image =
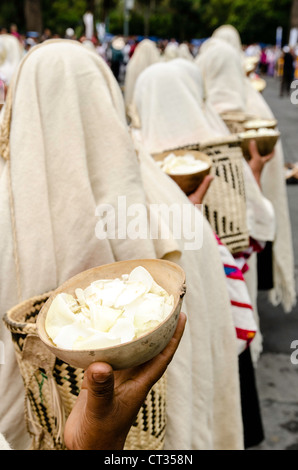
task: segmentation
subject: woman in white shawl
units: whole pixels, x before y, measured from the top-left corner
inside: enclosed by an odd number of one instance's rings
[[[130,107],[133,95],[133,93],[136,81],[141,72],[151,65],[159,61],[160,59],[160,54],[156,45],[154,42],[148,39],[143,39],[136,47],[134,53],[127,65],[126,70],[125,80],[124,87],[124,96],[126,108],[127,113],[129,114]]]
[[[180,43],[178,47],[178,57],[181,58],[188,60],[192,62],[194,59],[194,58],[190,51],[189,47],[187,43]]]
[[[225,124],[209,105],[204,106],[202,92],[202,77],[196,66],[185,59],[175,59],[170,62],[155,64],[139,77],[136,86],[132,105],[134,112],[140,119],[142,130],[142,142],[147,151],[153,154],[180,147],[184,147],[188,145],[207,142],[217,137],[228,134],[228,130]]]
[[[178,351],[168,370],[167,381],[167,423],[164,449],[242,449],[243,445],[236,337],[230,312],[224,274],[213,235],[200,214],[176,185],[159,170],[151,159],[143,158],[140,167],[126,125],[124,104],[119,87],[104,61],[77,43],[63,40],[47,42],[31,50],[22,63],[11,87],[11,96],[5,106],[1,132],[0,156],[6,160],[0,181],[1,239],[1,316],[11,307],[21,300],[53,289],[72,275],[94,266],[123,259],[165,257],[178,262],[185,269],[188,289],[183,308],[188,316],[187,326]],[[117,209],[118,195],[125,195],[127,205],[157,202],[169,205],[175,200],[181,208],[188,206],[200,223],[204,242],[203,249],[185,250],[185,239],[98,239],[95,234],[96,210],[102,204],[110,204]],[[0,429],[14,448],[26,448],[23,418],[23,390],[9,334],[1,327],[1,340],[5,343],[6,361],[0,369],[1,392]],[[31,120],[27,119],[29,107],[31,111]]]
[[[10,82],[14,73],[22,58],[24,54],[24,49],[21,44],[15,36],[9,34],[0,35],[0,79],[4,81],[8,86]]]
[[[157,64],[144,71],[137,81],[134,97],[135,114],[138,116],[139,128],[132,130],[136,144],[143,156],[145,152],[152,154],[202,143],[206,141],[212,141],[217,138],[224,138],[229,135],[228,129],[210,104],[203,103],[203,87],[201,75],[197,66],[182,59],[176,59],[168,63]],[[246,286],[240,287],[241,281],[230,292],[235,325],[237,325],[238,315],[244,316],[242,312],[236,312],[235,305],[242,305],[246,302],[250,303],[249,296],[245,294]],[[227,261],[223,246],[219,245],[223,263],[232,266],[235,262],[230,254]],[[250,318],[250,311],[246,318]],[[254,182],[256,189],[258,185]]]
[[[229,135],[229,131],[210,102],[204,102],[204,91],[202,77],[198,67],[182,59],[176,59],[168,63],[155,65],[143,72],[136,83],[134,98],[135,113],[138,117],[140,128],[133,131],[137,145],[152,154],[215,140],[217,138],[223,139]],[[274,217],[270,203],[262,195],[249,165],[243,160],[243,165],[246,178],[247,200],[247,221],[250,232],[260,242],[266,241],[274,230]],[[245,415],[245,421],[250,427],[253,420],[253,439],[247,437],[246,445],[257,445],[263,437],[258,408],[257,395],[254,385],[253,367],[249,367],[249,372],[243,374],[243,384],[245,405],[245,414],[248,406],[250,410],[250,416]],[[241,290],[237,292],[239,285],[232,290],[231,302],[233,309],[236,303],[234,295],[238,295],[238,302],[244,305],[245,294]],[[240,356],[240,369],[243,373],[243,364],[249,364],[250,356],[246,351],[245,357]],[[234,320],[237,325],[237,314],[243,313],[234,311]],[[229,266],[233,265],[233,257],[230,255]],[[227,264],[227,258],[223,257],[223,263]]]
[[[210,101],[219,113],[234,111],[256,115],[262,118],[272,118],[272,112],[260,93],[254,90],[245,75],[239,47],[238,35],[233,42],[234,47],[224,40],[216,37],[207,40],[202,46],[196,61],[203,75],[207,101]],[[294,262],[290,221],[283,167],[283,156],[282,145],[279,140],[275,148],[275,156],[264,167],[261,178],[262,193],[271,203],[274,209],[276,225],[273,240],[273,288],[269,292],[269,298],[274,305],[281,303],[286,312],[290,311],[296,303],[296,297],[294,279]],[[247,281],[256,313],[257,309],[256,301],[257,297],[257,279],[256,254],[250,258],[250,269],[245,277]],[[257,360],[262,350],[262,340],[259,334],[259,345],[254,341],[254,359]]]
[[[178,51],[179,47],[178,43],[170,41],[169,41],[166,46],[162,55],[162,61],[170,61],[178,57]]]

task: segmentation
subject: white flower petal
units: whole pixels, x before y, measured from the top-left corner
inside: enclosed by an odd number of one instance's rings
[[[121,339],[121,343],[130,342],[128,341],[134,340],[133,339],[135,335],[135,329],[133,323],[127,318],[119,318],[111,329],[110,334],[116,337],[120,337]]]
[[[143,267],[141,266],[137,266],[130,274],[128,280],[131,281],[135,281],[141,283],[145,285],[147,289],[147,292],[149,292],[154,281],[152,277],[148,271]]]
[[[72,305],[76,302],[73,296],[67,294],[61,293],[56,296],[53,300],[47,313],[45,324],[46,331],[51,338],[53,338],[58,334],[60,329],[64,326],[68,324],[73,323],[76,319],[76,314],[71,310],[70,305]]]

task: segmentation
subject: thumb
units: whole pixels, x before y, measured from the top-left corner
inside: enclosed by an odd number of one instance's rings
[[[114,392],[114,376],[112,367],[106,363],[92,363],[87,370],[87,384],[86,384],[88,392],[87,405],[87,412],[89,412],[97,417],[100,417],[105,414],[113,402]]]
[[[250,154],[252,158],[256,158],[260,157],[257,145],[257,143],[253,138],[249,143],[249,148]]]

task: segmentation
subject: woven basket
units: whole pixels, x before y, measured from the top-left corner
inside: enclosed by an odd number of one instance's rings
[[[36,333],[36,319],[39,312],[51,293],[51,291],[43,295],[35,297],[21,303],[8,311],[4,318],[4,323],[11,333],[18,363],[25,387],[25,418],[28,431],[32,437],[31,450],[65,450],[63,438],[64,424],[74,405],[81,388],[84,373],[82,369],[76,369],[56,358],[43,344]],[[149,393],[128,435],[125,445],[125,450],[163,450],[166,424],[166,374],[154,385]]]
[[[249,246],[249,236],[246,219],[246,203],[245,186],[243,172],[243,154],[241,148],[241,141],[236,135],[228,138],[211,142],[201,146],[200,150],[207,154],[211,159],[213,163],[210,173],[215,177],[204,199],[204,209],[205,215],[214,231],[232,254],[242,251]]]

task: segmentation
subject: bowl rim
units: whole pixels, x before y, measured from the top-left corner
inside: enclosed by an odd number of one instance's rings
[[[118,349],[124,346],[124,345],[133,344],[148,337],[168,321],[175,311],[177,307],[182,300],[186,292],[186,277],[185,272],[181,266],[171,261],[159,259],[148,259],[128,260],[110,263],[86,270],[70,278],[54,290],[37,315],[36,326],[37,334],[42,342],[53,350],[56,350],[70,354],[70,353],[83,354],[99,351],[105,352]],[[130,341],[103,348],[83,349],[69,349],[56,346],[47,333],[45,327],[45,323],[47,312],[45,313],[47,306],[51,304],[54,299],[59,293],[63,293],[64,286],[78,278],[83,274],[91,271],[97,268],[99,269],[111,267],[121,263],[123,266],[129,262],[134,262],[136,261],[140,262],[140,265],[149,261],[160,262],[166,265],[171,266],[180,271],[181,279],[182,280],[180,293],[176,293],[176,300],[174,294],[174,304],[171,311],[164,320],[151,330],[136,338]]]
[[[246,136],[241,137],[241,139],[243,142],[249,140],[254,140],[258,141],[261,140],[266,139],[267,141],[275,139],[280,137],[280,132],[278,131],[277,130],[275,134],[262,135]]]
[[[276,127],[278,123],[276,119],[274,118],[270,119],[262,118],[258,118],[256,119],[250,119],[245,122],[244,123],[244,128],[250,129],[259,128],[263,128],[261,127],[268,128],[274,126]],[[265,124],[256,126],[256,127],[250,124],[251,123],[255,122],[253,121],[259,122],[257,121],[261,122],[266,123],[266,122],[270,124],[270,127],[267,123],[267,127]]]
[[[203,158],[196,158],[196,160],[200,160],[206,162],[208,167],[201,170],[189,173],[171,173],[163,172],[167,175],[173,177],[186,177],[193,176],[197,175],[198,176],[205,172],[210,171],[212,166],[212,159],[205,153],[199,150],[183,149],[178,149],[157,153],[152,155],[155,161],[162,161],[169,155],[173,153],[177,155],[177,156],[181,156],[189,154],[199,157],[205,157]]]

